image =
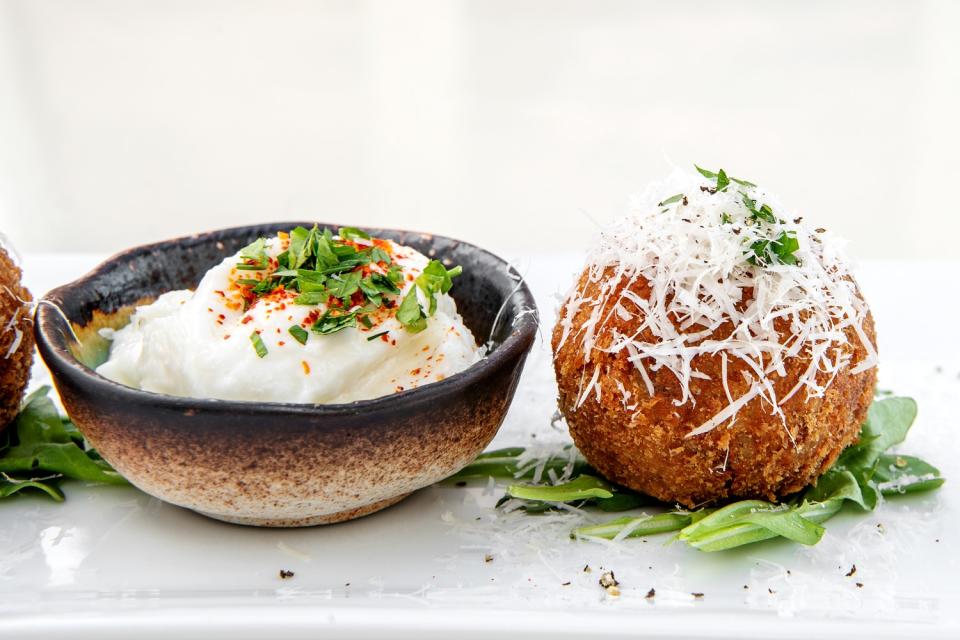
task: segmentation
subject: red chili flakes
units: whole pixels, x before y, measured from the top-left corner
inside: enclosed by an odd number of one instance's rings
[[[399,385],[395,387],[395,389],[396,392],[400,392],[404,391],[404,387]]]
[[[220,290],[215,290],[214,293],[215,293],[222,297],[226,297],[226,295],[224,291]]]
[[[230,338],[231,337],[230,334],[225,334],[223,337],[224,340],[226,340]]]
[[[394,339],[393,338],[390,342],[391,346],[396,346],[396,340]]]
[[[428,346],[424,346],[422,350],[424,352],[428,351],[430,347],[427,345]]]
[[[378,238],[373,238],[372,242],[375,247],[379,248],[392,257],[393,253],[393,247],[391,243],[387,240]]]
[[[282,347],[283,346],[285,345],[285,341],[278,341],[278,346]]]
[[[304,361],[301,362],[305,375],[309,375],[311,371],[310,367],[308,362],[304,360]]]
[[[279,327],[276,328],[276,333],[279,334],[281,333],[281,331]]]
[[[385,333],[386,334],[384,334],[380,336],[381,341],[385,342],[389,342],[390,340],[389,335]]]
[[[212,308],[208,308],[208,312],[211,312],[212,314],[213,310]]]
[[[406,279],[409,281],[413,281],[414,279],[414,277],[412,273],[407,273],[406,275]]]
[[[247,324],[253,320],[252,316],[246,315],[241,321],[242,324]]]
[[[315,323],[319,319],[320,315],[320,311],[315,309],[308,313],[308,314],[301,323],[301,326],[304,328]]]
[[[416,376],[420,374],[421,373],[421,369],[419,368],[417,368],[412,370],[411,369],[410,373],[412,376]]]

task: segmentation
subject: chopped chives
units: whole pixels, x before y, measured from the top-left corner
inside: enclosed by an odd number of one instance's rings
[[[263,358],[268,354],[268,350],[258,332],[254,331],[250,336],[250,339],[259,358]]]
[[[372,341],[382,336],[386,335],[390,332],[388,331],[384,331],[377,333],[368,337],[366,341]]]
[[[288,332],[301,344],[306,344],[309,337],[309,333],[300,326],[295,324],[288,328]]]

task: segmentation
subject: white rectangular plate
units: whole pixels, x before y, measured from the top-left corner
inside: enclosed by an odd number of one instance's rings
[[[921,414],[904,448],[937,464],[949,480],[939,492],[891,500],[872,514],[848,509],[828,523],[825,537],[815,548],[769,541],[727,553],[705,554],[669,541],[669,535],[605,544],[569,540],[570,518],[563,515],[498,517],[493,507],[503,488],[434,486],[377,515],[338,525],[297,530],[254,529],[220,523],[160,502],[134,489],[66,483],[63,505],[28,495],[0,502],[0,637],[144,638],[216,634],[234,637],[327,637],[490,638],[492,633],[549,638],[650,636],[667,638],[960,637],[960,569],[955,548],[960,515],[953,484],[960,475],[957,459],[958,341],[956,337],[958,265],[872,264],[863,267],[860,280],[877,319],[882,359],[881,386],[918,399]],[[579,262],[571,256],[536,256],[523,266],[542,308],[544,340],[535,345],[511,412],[494,446],[566,443],[569,436],[550,427],[555,391],[547,342],[558,292],[566,291]],[[28,256],[25,263],[28,285],[38,294],[95,264],[96,256]],[[623,594],[611,598],[597,585],[601,570],[614,570]],[[294,571],[293,578],[280,579],[280,569]],[[38,365],[35,383],[47,373]]]

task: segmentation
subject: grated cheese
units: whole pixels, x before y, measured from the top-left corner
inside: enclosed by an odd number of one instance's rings
[[[756,397],[786,424],[781,406],[802,389],[808,398],[821,397],[840,371],[857,374],[877,365],[877,352],[863,328],[869,310],[854,282],[842,240],[825,231],[808,228],[765,189],[732,184],[715,194],[700,188],[714,186],[713,181],[692,173],[677,170],[665,181],[651,186],[634,200],[631,212],[603,231],[588,258],[587,284],[600,293],[590,298],[575,286],[561,310],[559,350],[569,339],[580,342],[585,374],[593,352],[626,353],[652,398],[654,391],[648,372],[664,369],[676,377],[681,395],[673,404],[697,403],[690,391],[691,379],[710,379],[692,365],[700,355],[720,355],[723,387],[729,405],[686,435],[690,437],[709,432],[726,421],[735,422],[737,411]],[[796,237],[800,246],[793,254],[799,263],[755,266],[747,261],[752,243],[777,239],[784,232]],[[786,375],[786,362],[794,357],[810,362],[797,383],[782,399],[777,397],[773,380]],[[729,358],[745,363],[748,391],[734,399],[726,376]],[[623,320],[635,318],[639,324],[631,336],[612,329],[610,345],[599,347],[596,341],[613,315]],[[777,221],[753,221],[742,194],[772,208]],[[868,355],[855,364],[841,347],[849,342],[845,331],[852,329]],[[598,366],[591,377],[582,381],[577,400],[578,408],[594,392],[600,397]],[[646,299],[628,288],[645,280],[651,290]],[[583,308],[590,308],[589,318],[575,329],[572,318]],[[788,322],[788,335],[780,335],[773,323],[781,319]],[[717,339],[714,332],[724,326],[734,327],[728,338]],[[669,205],[660,204],[678,192],[686,197]],[[618,389],[626,406],[631,397],[621,385]],[[647,330],[655,336],[650,342],[639,337]]]

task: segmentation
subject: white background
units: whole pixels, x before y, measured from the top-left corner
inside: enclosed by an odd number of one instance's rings
[[[217,227],[282,219],[307,219],[412,228],[460,237],[514,257],[526,249],[582,250],[594,225],[624,211],[629,195],[670,170],[693,161],[766,184],[799,214],[848,236],[855,258],[941,258],[952,255],[960,224],[955,194],[960,178],[960,2],[511,2],[356,2],[0,0],[0,227],[21,251],[117,251],[132,245]]]

